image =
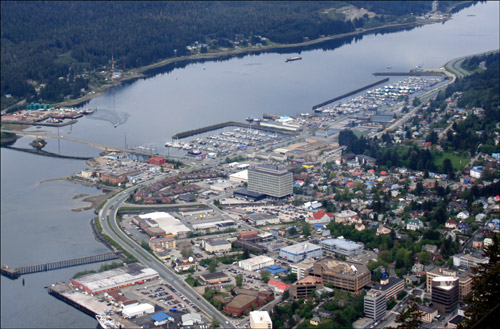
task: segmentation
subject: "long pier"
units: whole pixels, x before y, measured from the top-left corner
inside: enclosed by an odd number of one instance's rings
[[[286,134],[294,134],[294,132],[288,131],[282,129],[270,127],[266,127],[258,125],[251,125],[239,122],[233,121],[229,121],[221,123],[200,128],[179,133],[175,134],[171,139],[180,139],[211,131],[216,130],[223,128],[232,126],[237,127],[247,128],[250,126],[251,128],[266,131],[277,133]]]
[[[121,252],[115,251],[101,254],[97,254],[89,256],[70,259],[53,262],[34,265],[11,268],[4,266],[1,269],[1,274],[12,279],[17,279],[19,276],[27,274],[53,270],[75,266],[105,261],[119,258]]]
[[[360,88],[356,89],[352,91],[339,96],[321,103],[313,106],[312,109],[314,110],[321,107],[329,104],[346,97],[350,96],[367,89],[379,84],[389,81],[389,78],[385,78]]]
[[[378,76],[444,76],[445,74],[444,72],[434,71],[411,71],[407,72],[376,72],[371,75]]]

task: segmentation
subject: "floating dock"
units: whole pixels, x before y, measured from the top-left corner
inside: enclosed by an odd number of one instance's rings
[[[355,94],[372,87],[385,82],[389,81],[389,78],[385,78],[365,86],[352,91],[334,98],[321,103],[313,106],[312,109],[314,110],[344,98]]]
[[[171,139],[181,139],[199,134],[232,126],[246,128],[250,127],[254,129],[276,133],[287,134],[294,134],[294,132],[289,131],[282,129],[271,127],[266,127],[258,125],[251,125],[244,123],[233,121],[226,122],[191,130],[175,134]]]
[[[97,254],[89,256],[76,258],[53,262],[34,265],[29,266],[25,266],[14,268],[10,268],[7,266],[3,266],[1,269],[1,274],[7,277],[12,279],[16,279],[22,275],[27,274],[46,271],[53,270],[86,264],[95,263],[119,258],[122,252],[107,252],[109,253]]]
[[[444,76],[445,74],[444,72],[434,71],[412,71],[408,72],[376,72],[372,74],[375,76]]]

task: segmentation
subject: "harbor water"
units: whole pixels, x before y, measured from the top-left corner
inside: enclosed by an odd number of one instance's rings
[[[389,64],[392,71],[407,71],[420,64],[426,67],[439,67],[451,59],[499,48],[499,2],[489,2],[476,5],[454,14],[451,20],[399,32],[372,34],[346,41],[345,45],[335,48],[336,43],[328,42],[311,47],[290,49],[285,52],[271,52],[175,66],[164,73],[107,91],[105,95],[92,100],[84,107],[99,108],[93,115],[79,119],[77,124],[59,129],[50,127],[32,128],[121,147],[148,147],[162,154],[166,154],[165,142],[178,132],[231,120],[243,122],[247,116],[262,118],[263,113],[294,115],[312,111],[312,106],[378,80],[372,73],[384,71]],[[95,188],[82,186],[65,181],[39,182],[46,179],[71,175],[87,167],[84,161],[52,158],[1,148],[1,263],[13,266],[28,265],[106,252],[107,248],[95,240],[89,223],[95,215],[92,210],[72,211],[89,205],[81,200],[72,198],[80,194],[94,195],[101,192]],[[49,295],[44,287],[57,281],[68,281],[76,271],[98,268],[99,264],[93,264],[25,276],[26,286],[19,280],[1,279],[1,328],[95,328],[97,321]],[[86,145],[48,139],[46,151],[79,156],[96,156],[100,151]],[[15,147],[27,147],[32,138],[23,138],[15,143]],[[302,60],[285,63],[286,59],[301,54]],[[389,83],[402,79],[395,77]]]

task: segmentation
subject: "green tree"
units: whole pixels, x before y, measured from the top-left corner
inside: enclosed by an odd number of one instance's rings
[[[243,282],[243,276],[240,274],[239,273],[236,277],[236,285],[237,287],[241,287]]]
[[[209,271],[210,273],[214,273],[216,271],[217,265],[217,260],[214,256],[214,258],[210,259],[209,267]]]
[[[428,252],[424,250],[425,251],[420,252],[419,256],[419,260],[421,264],[427,265],[431,263],[431,254]]]
[[[220,324],[218,320],[216,319],[215,315],[212,315],[212,319],[211,324],[212,328],[218,328],[216,327],[220,326]]]
[[[423,322],[419,319],[422,317],[423,313],[419,308],[416,300],[412,300],[408,308],[404,311],[399,314],[396,318],[396,323],[400,323],[396,328],[405,329],[418,329]]]
[[[448,158],[446,158],[443,162],[442,167],[443,165],[442,171],[453,179],[454,177],[454,169],[451,160]]]
[[[497,328],[500,320],[500,311],[499,313],[500,304],[500,239],[498,235],[493,236],[493,244],[485,247],[485,256],[489,258],[488,263],[480,264],[476,267],[472,268],[473,277],[472,286],[472,291],[467,299],[469,306],[465,313],[465,317],[463,321],[459,323],[459,329],[474,328]]]
[[[261,270],[260,273],[261,280],[265,282],[266,284],[270,279],[271,273],[269,271],[265,270]]]
[[[302,225],[302,232],[304,236],[304,237],[308,237],[311,233],[312,229],[311,224],[310,224],[306,222],[305,221]]]
[[[193,250],[191,246],[186,246],[181,249],[181,254],[184,258],[188,258],[192,256],[193,254]]]

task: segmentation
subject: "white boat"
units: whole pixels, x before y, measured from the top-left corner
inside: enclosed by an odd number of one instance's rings
[[[106,315],[96,315],[96,319],[101,327],[104,329],[116,329],[120,328],[120,324],[114,320],[110,317]]]

